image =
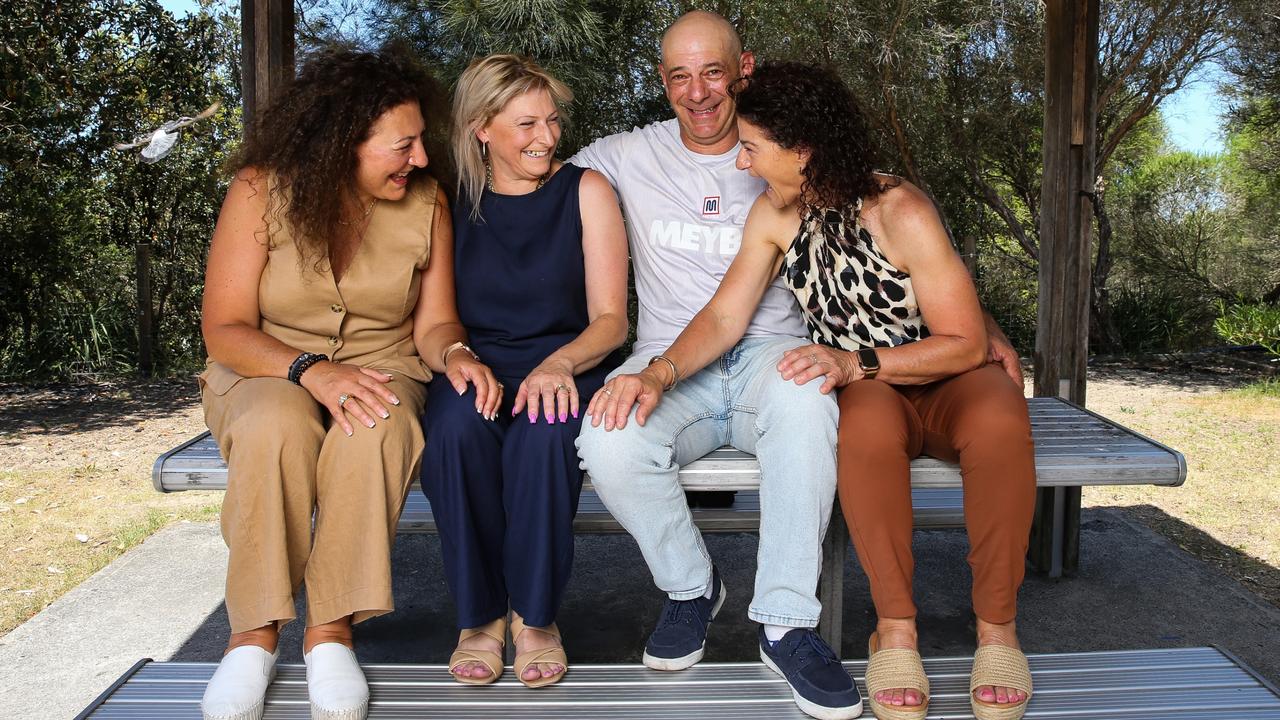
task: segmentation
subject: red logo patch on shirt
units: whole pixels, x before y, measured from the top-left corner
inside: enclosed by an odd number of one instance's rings
[[[720,215],[720,196],[710,196],[708,197],[704,197],[702,204],[702,215]]]

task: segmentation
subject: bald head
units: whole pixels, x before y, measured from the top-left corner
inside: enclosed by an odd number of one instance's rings
[[[742,51],[739,36],[731,24],[719,15],[704,11],[693,11],[682,16],[666,30],[662,39],[662,62],[659,68],[667,98],[678,120],[681,138],[685,145],[695,153],[716,155],[731,151],[737,143],[736,118],[730,88],[737,79],[752,72],[755,61],[751,53]]]
[[[661,45],[662,56],[664,64],[669,64],[669,59],[672,53],[692,46],[717,47],[725,57],[737,59],[742,51],[741,39],[733,25],[720,15],[708,11],[696,10],[682,15],[663,34]]]

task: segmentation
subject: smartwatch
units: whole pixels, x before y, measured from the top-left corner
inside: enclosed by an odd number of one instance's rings
[[[856,351],[856,355],[858,367],[864,374],[864,379],[874,379],[880,369],[880,363],[875,348],[863,348]]]

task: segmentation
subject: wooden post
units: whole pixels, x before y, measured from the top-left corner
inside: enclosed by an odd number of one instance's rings
[[[295,17],[292,0],[241,0],[242,42],[241,76],[242,80],[243,123],[246,128],[250,125],[255,112],[264,108],[278,96],[284,86],[294,77]]]
[[[1083,407],[1085,400],[1089,310],[1092,215],[1088,195],[1094,189],[1099,0],[1046,0],[1045,81],[1042,204],[1040,239],[1038,320],[1035,353],[1034,395],[1059,396]],[[1054,576],[1073,573],[1078,562],[1080,488],[1049,488],[1039,492],[1029,558],[1036,569]]]

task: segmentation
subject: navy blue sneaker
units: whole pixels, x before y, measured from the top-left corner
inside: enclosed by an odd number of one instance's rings
[[[776,643],[769,643],[762,625],[759,632],[762,662],[785,679],[791,687],[797,706],[809,716],[823,720],[849,720],[862,714],[862,700],[854,681],[844,669],[832,649],[811,628],[794,628]]]
[[[712,566],[712,584],[713,592],[711,598],[700,597],[689,600],[677,600],[667,599],[656,627],[648,639],[643,656],[643,664],[651,669],[669,671],[682,670],[695,664],[703,658],[708,627],[725,601],[725,588],[718,571]]]

